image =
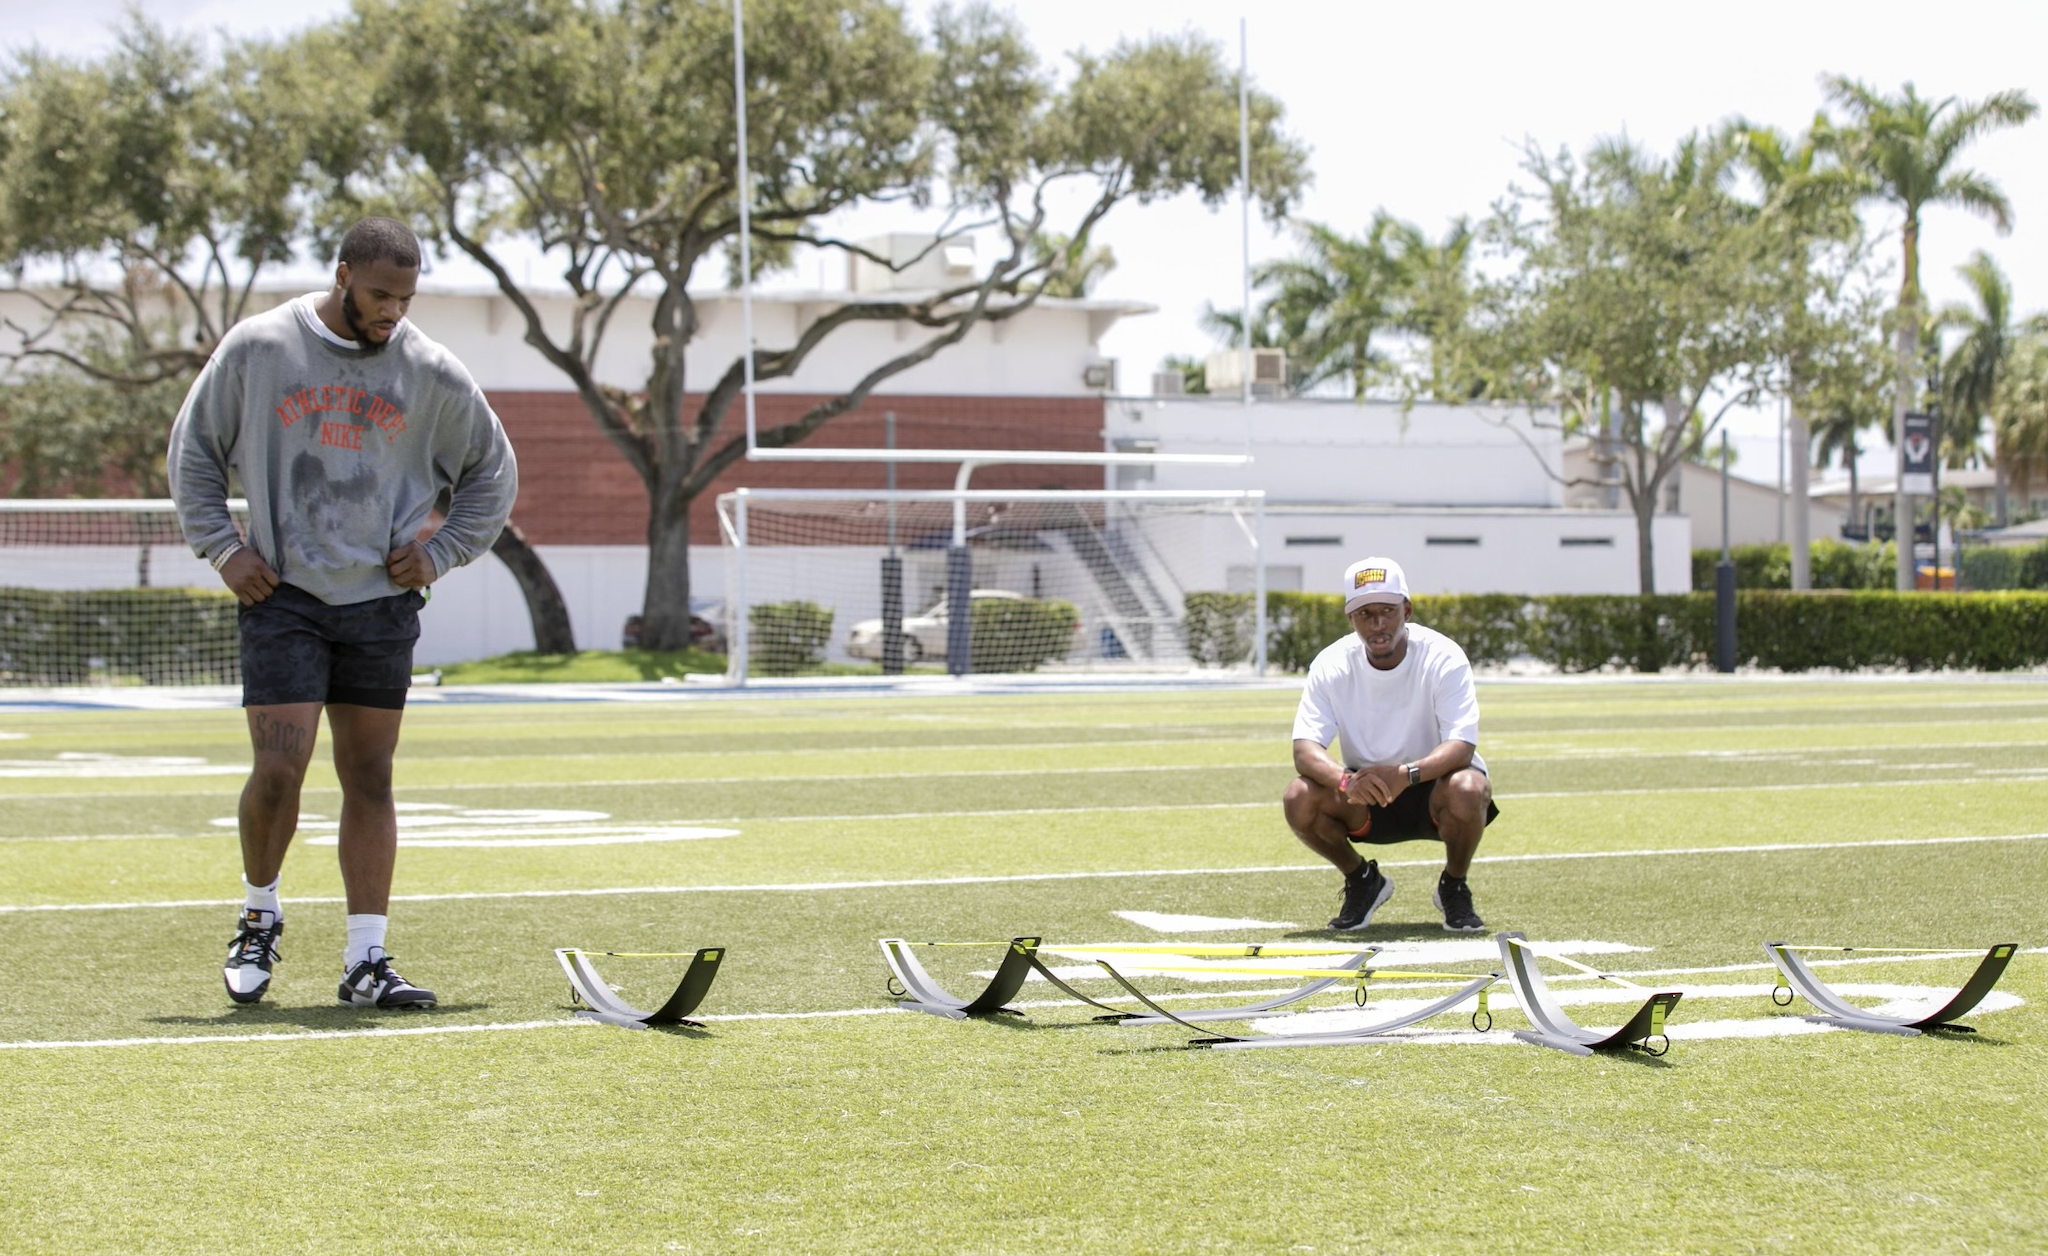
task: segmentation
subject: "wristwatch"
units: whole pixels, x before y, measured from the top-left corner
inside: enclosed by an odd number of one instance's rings
[[[1420,769],[1415,763],[1403,765],[1409,785],[1416,785],[1421,783]]]

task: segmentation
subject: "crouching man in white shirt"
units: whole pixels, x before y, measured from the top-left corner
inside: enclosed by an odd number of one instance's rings
[[[1485,829],[1498,815],[1483,761],[1478,754],[1478,708],[1469,662],[1461,647],[1439,632],[1413,623],[1405,574],[1392,559],[1372,556],[1350,566],[1344,580],[1345,612],[1354,632],[1320,651],[1310,669],[1293,726],[1293,761],[1299,775],[1283,793],[1283,812],[1298,840],[1345,874],[1341,908],[1329,927],[1343,931],[1362,931],[1393,894],[1393,883],[1354,845],[1437,839],[1444,845],[1445,863],[1432,898],[1447,932],[1478,932],[1486,927],[1474,906],[1466,875]],[[1341,747],[1341,763],[1329,753],[1333,742]]]

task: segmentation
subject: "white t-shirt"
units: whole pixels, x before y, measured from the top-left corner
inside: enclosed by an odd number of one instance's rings
[[[1385,671],[1374,668],[1357,633],[1349,633],[1320,652],[1312,663],[1295,716],[1293,737],[1327,747],[1339,740],[1346,769],[1414,762],[1448,739],[1478,745],[1478,707],[1469,661],[1459,645],[1432,629],[1410,623],[1406,653],[1398,667]],[[1471,765],[1484,772],[1485,764],[1475,750]]]

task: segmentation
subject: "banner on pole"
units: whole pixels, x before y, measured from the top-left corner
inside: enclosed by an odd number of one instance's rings
[[[1936,446],[1934,417],[1928,414],[1908,412],[1904,417],[1904,442],[1902,450],[1901,487],[1908,494],[1930,496],[1935,492],[1934,481]]]

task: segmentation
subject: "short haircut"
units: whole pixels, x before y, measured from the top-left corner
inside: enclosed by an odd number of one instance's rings
[[[418,269],[421,264],[421,248],[415,233],[402,222],[392,218],[372,216],[362,219],[349,228],[341,240],[338,261],[352,267],[378,261],[386,261],[403,268]]]

